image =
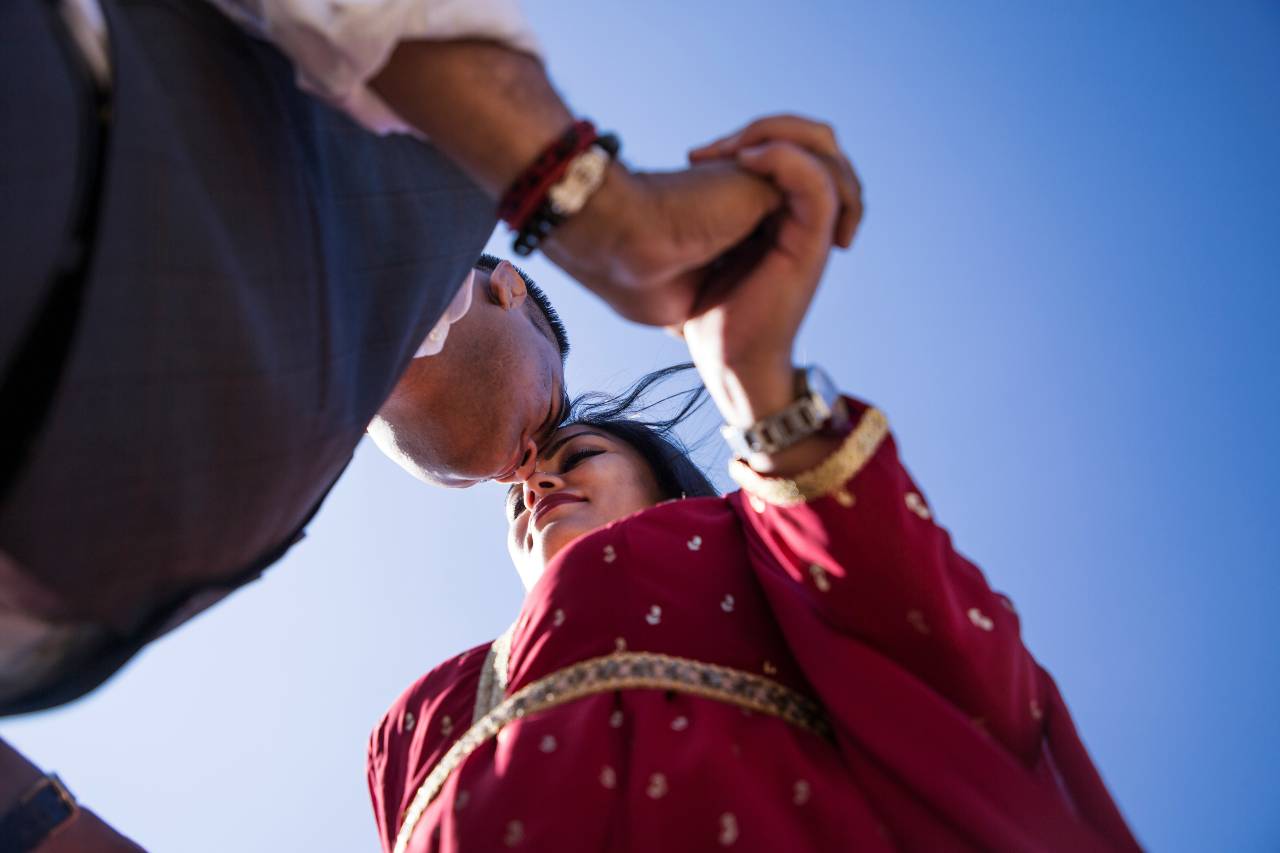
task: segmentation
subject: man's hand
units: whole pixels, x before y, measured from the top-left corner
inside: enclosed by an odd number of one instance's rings
[[[674,173],[631,173],[616,163],[603,186],[580,213],[556,229],[542,246],[547,256],[629,320],[652,325],[676,325],[693,314],[713,262],[748,238],[782,200],[774,185],[728,161],[709,163]]]

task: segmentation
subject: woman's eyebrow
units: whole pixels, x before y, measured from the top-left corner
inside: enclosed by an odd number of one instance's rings
[[[566,435],[561,436],[550,443],[545,450],[538,455],[543,459],[552,459],[564,444],[573,439],[585,435],[592,435],[601,438],[609,438],[603,433],[597,430],[583,429],[582,430]]]

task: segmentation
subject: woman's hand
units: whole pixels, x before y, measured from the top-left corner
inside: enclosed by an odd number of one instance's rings
[[[684,323],[681,328],[694,361],[727,422],[744,427],[787,406],[795,396],[791,357],[795,336],[815,292],[826,262],[839,209],[836,190],[826,166],[809,152],[789,142],[773,141],[738,150],[736,160],[743,168],[770,179],[784,195],[784,207],[776,216],[774,238],[766,253],[719,305]]]
[[[770,223],[773,230],[767,252],[720,303],[682,325],[681,330],[700,373],[723,417],[731,425],[745,427],[788,406],[796,397],[792,354],[795,337],[816,291],[832,244],[849,246],[862,215],[861,190],[847,158],[838,149],[829,128],[807,120],[786,116],[760,120],[734,135],[693,152],[692,159],[731,155],[741,167],[771,180],[784,195],[784,205]],[[787,474],[809,468],[831,451],[830,440],[813,438],[774,456],[747,460],[761,473]]]

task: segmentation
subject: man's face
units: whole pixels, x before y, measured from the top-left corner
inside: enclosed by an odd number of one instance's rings
[[[471,309],[451,327],[441,353],[413,360],[369,427],[369,433],[386,455],[423,481],[450,487],[466,487],[491,478],[507,483],[526,478],[533,468],[539,444],[544,444],[564,414],[566,402],[561,355],[545,317],[528,296],[522,279],[512,265],[502,262],[492,273],[477,268]]]

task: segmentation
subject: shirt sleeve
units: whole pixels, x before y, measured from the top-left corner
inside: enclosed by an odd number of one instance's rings
[[[978,568],[956,551],[922,493],[902,465],[886,420],[880,411],[849,400],[857,424],[840,449],[819,466],[794,480],[761,477],[737,461],[731,471],[743,490],[737,497],[745,523],[756,532],[779,568],[797,585],[819,618],[866,643],[932,687],[1010,749],[1029,758],[1037,753],[1044,706],[1037,665],[1020,640],[1019,620],[1009,600],[991,589]]]
[[[300,87],[342,108],[363,126],[377,133],[414,132],[366,84],[384,66],[398,43],[408,40],[436,40],[482,39],[499,42],[519,51],[542,58],[538,42],[517,0],[208,0],[251,33],[272,43],[294,62]]]

